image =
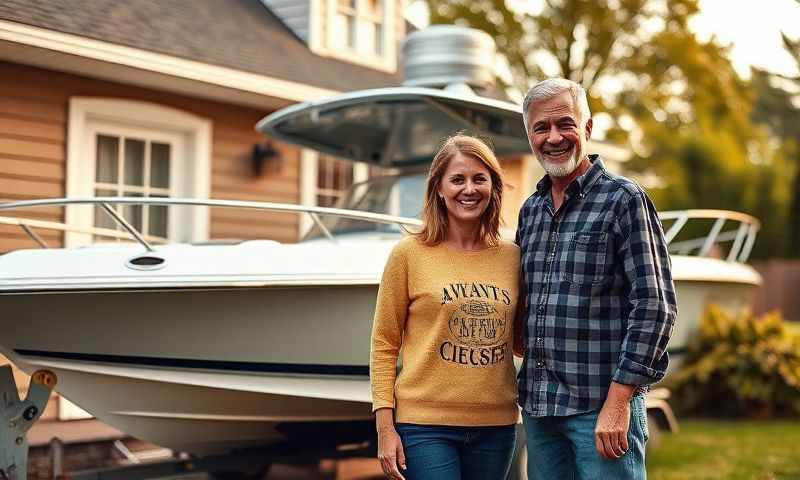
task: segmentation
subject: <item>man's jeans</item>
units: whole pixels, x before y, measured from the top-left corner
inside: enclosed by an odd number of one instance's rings
[[[509,470],[515,446],[515,425],[492,427],[463,427],[408,424],[397,424],[396,429],[402,440],[406,460],[407,470],[400,470],[407,480],[456,480],[467,479],[482,480],[505,479]]]
[[[523,412],[523,418],[527,439],[528,465],[528,480],[590,480],[597,479],[642,480],[646,479],[645,461],[645,445],[648,438],[647,415],[644,395],[637,395],[631,401],[631,415],[628,436],[629,450],[619,459],[605,460],[596,452],[594,432],[599,411],[564,417],[533,417]]]

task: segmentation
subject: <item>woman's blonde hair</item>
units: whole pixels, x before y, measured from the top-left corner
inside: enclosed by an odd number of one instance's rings
[[[504,186],[502,169],[492,149],[482,140],[465,134],[458,134],[448,138],[442,145],[434,157],[428,173],[425,197],[422,215],[423,229],[414,235],[424,244],[431,246],[439,244],[446,239],[448,224],[447,208],[443,199],[439,197],[438,190],[445,172],[451,160],[459,153],[473,158],[483,163],[489,171],[492,183],[491,194],[488,206],[481,216],[479,233],[484,242],[489,246],[496,246],[499,242],[500,236],[499,229],[500,223],[502,195]]]

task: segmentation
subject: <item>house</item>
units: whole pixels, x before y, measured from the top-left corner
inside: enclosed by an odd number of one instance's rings
[[[0,4],[0,200],[17,200],[41,197],[119,195],[208,197],[328,205],[347,181],[339,177],[354,173],[330,162],[318,166],[313,153],[273,143],[279,154],[267,173],[256,173],[251,160],[254,145],[263,145],[266,139],[252,128],[260,118],[281,107],[350,90],[397,85],[397,44],[405,34],[400,1],[333,1],[183,0],[119,2],[108,0],[25,1],[9,0]],[[178,240],[201,240],[211,237],[297,239],[301,226],[296,217],[278,217],[263,223],[236,212],[169,212],[155,207],[129,212],[145,232]],[[106,218],[70,206],[65,213],[59,208],[23,212],[41,219],[107,227]],[[0,251],[33,246],[21,228],[0,225]],[[49,245],[71,245],[86,239],[45,231],[39,233]]]

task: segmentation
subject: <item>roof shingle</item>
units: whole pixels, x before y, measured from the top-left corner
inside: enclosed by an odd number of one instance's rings
[[[0,4],[0,19],[6,20],[122,45],[319,87],[342,91],[400,85],[400,74],[390,74],[347,62],[316,55],[258,0],[80,0],[3,0]]]

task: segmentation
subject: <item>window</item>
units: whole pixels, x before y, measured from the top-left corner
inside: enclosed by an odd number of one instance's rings
[[[357,10],[356,5],[358,0],[337,0],[336,14],[334,14],[333,35],[334,42],[331,46],[339,48],[344,47],[354,50],[356,49]]]
[[[326,155],[304,148],[301,153],[301,183],[300,200],[302,205],[329,207],[336,207],[339,201],[345,197],[353,185],[367,180],[379,168]],[[312,220],[306,215],[301,216],[299,236],[301,239],[312,226]]]
[[[327,45],[330,54],[353,61],[389,70],[395,69],[394,50],[393,46],[394,40],[394,0],[327,0],[327,7],[329,11]]]
[[[67,196],[72,197],[187,197],[208,198],[210,186],[210,122],[180,111],[158,105],[126,100],[90,98],[72,98],[70,104],[67,174]],[[115,209],[137,230],[147,236],[165,238],[171,241],[200,241],[208,238],[208,212],[206,207],[180,207],[129,205],[115,205]],[[115,222],[100,206],[82,205],[69,205],[66,214],[68,224],[83,228],[98,227],[121,230]],[[66,245],[71,246],[109,239],[83,233],[67,232]]]
[[[333,157],[325,155],[320,155],[318,164],[316,196],[316,205],[326,207],[334,207],[337,203],[344,195],[354,182],[353,173],[353,162],[343,160]]]
[[[180,137],[176,135],[171,136],[143,131],[126,131],[106,125],[93,128],[92,135],[96,153],[94,157],[95,177],[93,188],[93,196],[100,197],[126,196],[131,197],[174,197],[176,180],[170,177],[170,171],[182,169],[175,157],[176,153],[182,150]],[[167,206],[117,205],[116,209],[130,224],[142,234],[165,238],[169,238],[169,212]],[[114,220],[99,206],[95,206],[93,226],[121,230]],[[95,241],[108,239],[95,237]]]

